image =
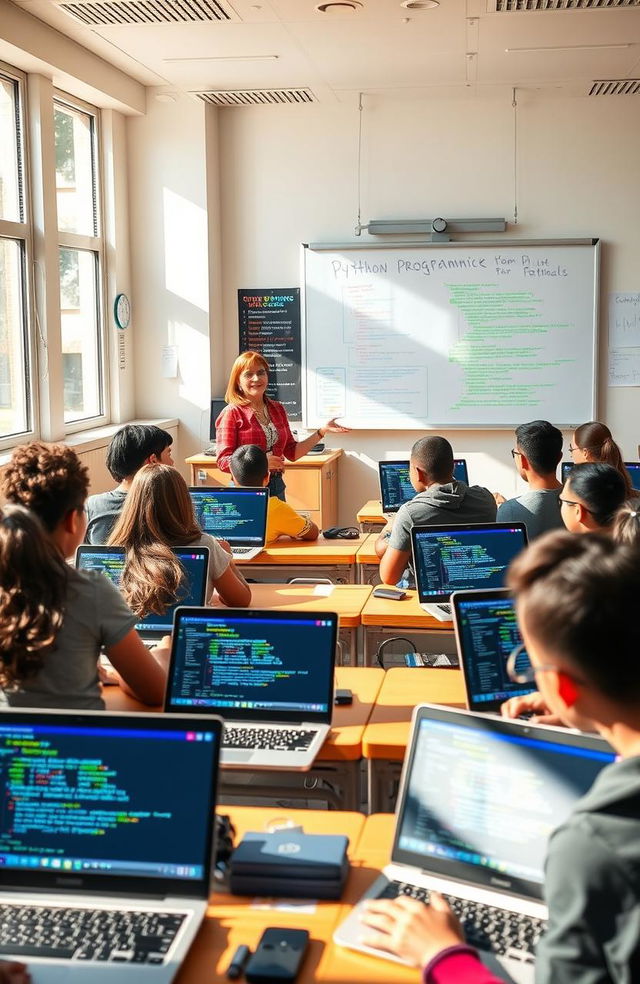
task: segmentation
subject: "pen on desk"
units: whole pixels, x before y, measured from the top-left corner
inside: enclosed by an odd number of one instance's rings
[[[249,947],[245,945],[240,945],[235,952],[229,965],[226,972],[226,977],[231,980],[235,980],[241,976],[245,964],[251,952]]]

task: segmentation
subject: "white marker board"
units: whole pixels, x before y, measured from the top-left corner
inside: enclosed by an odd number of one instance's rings
[[[310,426],[337,415],[353,428],[378,429],[473,428],[510,428],[530,419],[543,418],[565,428],[594,418],[597,368],[597,306],[599,252],[597,240],[468,244],[303,246],[304,287],[305,421]]]

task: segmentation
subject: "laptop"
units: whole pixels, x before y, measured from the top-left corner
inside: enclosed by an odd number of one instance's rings
[[[206,603],[207,579],[209,560],[209,548],[205,546],[189,546],[171,548],[185,571],[185,577],[178,598],[162,615],[151,613],[134,626],[145,644],[153,645],[161,640],[163,636],[170,634],[172,630],[174,611],[178,605],[202,605]],[[123,547],[109,546],[96,546],[83,544],[76,549],[76,568],[83,570],[97,570],[104,574],[119,588],[125,561],[125,551]]]
[[[391,861],[363,898],[395,897],[403,893],[427,900],[429,888],[444,894],[463,924],[468,942],[479,950],[483,960],[502,980],[530,984],[534,981],[534,950],[548,912],[543,902],[544,861],[550,832],[565,821],[579,798],[588,791],[602,768],[614,760],[615,752],[603,739],[568,730],[533,725],[424,704],[415,709],[411,740],[405,757]],[[386,953],[366,947],[361,941],[366,929],[359,920],[360,903],[333,934],[336,944],[402,962]]]
[[[251,610],[179,608],[175,614],[170,663],[165,700],[165,711],[184,713],[218,712],[225,720],[221,765],[234,768],[310,769],[329,731],[332,719],[334,670],[338,617],[335,613],[286,612],[274,610]]]
[[[535,691],[535,684],[513,683],[507,672],[507,661],[512,651],[523,643],[516,619],[514,600],[507,589],[482,590],[454,592],[451,601],[456,642],[459,659],[463,672],[468,710],[486,713],[499,713],[502,703],[512,697],[522,696]]]
[[[389,515],[397,512],[403,504],[413,498],[416,494],[409,477],[409,460],[382,461],[378,463],[382,512]],[[466,459],[454,459],[454,479],[468,484],[468,476]]]
[[[632,486],[634,490],[640,491],[640,462],[623,462],[624,466],[628,471],[631,481]],[[561,464],[561,479],[564,484],[569,476],[569,474],[575,463],[564,460]]]
[[[0,711],[0,781],[4,807],[0,816],[0,905],[4,906],[0,929],[0,958],[27,962],[34,984],[62,984],[67,981],[126,984],[144,981],[169,984],[180,967],[206,911],[210,891],[221,720],[213,716],[183,717],[149,713],[139,714],[10,709]]]
[[[269,494],[267,488],[205,487],[193,487],[189,489],[197,522],[203,531],[228,542],[234,557],[246,561],[251,560],[261,552],[266,541],[267,514]]]
[[[452,612],[449,600],[453,591],[502,587],[507,569],[511,561],[527,544],[526,526],[521,523],[414,526],[411,531],[414,570],[420,605],[431,616],[441,621],[451,621]]]

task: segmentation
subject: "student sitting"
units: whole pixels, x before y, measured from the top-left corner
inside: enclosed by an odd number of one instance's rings
[[[568,530],[575,533],[605,532],[611,529],[616,511],[621,507],[626,497],[626,485],[620,472],[609,464],[579,464],[572,467],[559,498],[562,520]]]
[[[142,616],[174,602],[184,572],[170,548],[176,546],[207,546],[210,551],[207,594],[208,599],[215,597],[215,591],[226,605],[233,607],[247,607],[251,600],[251,590],[234,563],[231,556],[213,536],[202,532],[196,521],[187,485],[177,470],[167,465],[144,465],[135,475],[123,509],[108,542],[126,548],[126,561],[121,584],[122,593],[134,612]]]
[[[633,488],[630,476],[624,465],[622,454],[619,447],[614,440],[608,427],[601,422],[593,421],[581,425],[574,431],[569,448],[574,463],[601,463],[611,465],[621,474],[625,484],[626,498],[634,498],[637,494]]]
[[[266,543],[273,542],[283,535],[302,540],[316,540],[319,535],[318,527],[308,518],[300,514],[284,501],[271,494],[268,505]],[[234,483],[238,486],[262,488],[269,484],[268,458],[266,452],[256,445],[246,445],[236,448],[229,460],[229,467]]]
[[[640,553],[635,546],[619,545],[603,535],[576,537],[557,531],[538,539],[513,562],[507,581],[516,598],[519,624],[540,690],[549,708],[570,727],[598,731],[618,751],[619,759],[602,770],[589,793],[578,802],[569,818],[550,836],[545,871],[545,896],[549,911],[548,928],[536,951],[536,984],[628,984],[640,980],[640,664],[635,656],[640,648],[640,624],[637,618],[637,600],[640,593]],[[365,920],[370,929],[362,940],[423,966],[425,984],[492,984],[497,980],[480,962],[474,950],[464,944],[460,925],[442,897],[435,895],[430,907],[410,898],[371,903]]]
[[[65,563],[83,540],[86,526],[85,504],[89,474],[72,449],[62,445],[47,445],[36,442],[16,449],[3,472],[1,492],[11,505],[6,505],[0,518],[0,684],[10,704],[21,706],[103,709],[98,671],[98,660],[102,646],[122,680],[124,689],[148,705],[162,702],[166,673],[159,660],[167,653],[150,654],[134,629],[136,619],[117,590],[101,573],[78,570]]]
[[[122,427],[114,436],[107,451],[106,464],[113,479],[120,484],[115,489],[90,496],[86,505],[88,521],[85,542],[93,544],[105,544],[121,511],[135,474],[144,464],[174,464],[171,451],[173,439],[168,432],[153,425],[129,424]]]
[[[536,420],[520,425],[515,432],[515,448],[511,451],[518,474],[530,486],[526,492],[508,501],[496,494],[497,507],[497,522],[520,522],[526,525],[529,541],[543,533],[563,526],[558,499],[562,485],[555,474],[562,455],[563,438],[561,431],[547,421]]]
[[[410,531],[413,526],[494,522],[496,517],[496,505],[493,495],[481,486],[469,486],[453,478],[454,461],[452,445],[442,436],[430,436],[418,440],[412,448],[410,460],[410,481],[417,494],[414,498],[401,506],[394,519],[389,521],[378,537],[375,548],[380,561],[380,577],[385,584],[395,584],[400,580],[411,557],[411,538]]]

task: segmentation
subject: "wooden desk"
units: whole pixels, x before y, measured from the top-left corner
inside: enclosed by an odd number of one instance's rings
[[[339,619],[339,627],[341,646],[348,652],[350,665],[356,666],[357,660],[357,638],[360,625],[362,609],[372,590],[369,585],[310,585],[251,583],[252,597],[251,608],[262,609],[276,609],[288,611],[306,611],[311,613],[321,611],[337,612]],[[331,591],[328,595],[324,593],[325,589]]]
[[[282,582],[294,577],[306,577],[327,578],[337,584],[354,584],[356,580],[356,560],[357,552],[366,540],[366,536],[362,535],[355,539],[325,539],[321,535],[317,541],[300,541],[285,538],[268,545],[253,560],[239,565],[246,577]]]
[[[374,638],[387,635],[406,635],[418,635],[420,641],[416,645],[424,644],[426,635],[440,634],[439,638],[433,638],[428,641],[435,643],[441,642],[443,632],[448,636],[448,648],[453,652],[453,622],[441,622],[429,615],[420,607],[416,590],[407,590],[407,598],[397,601],[370,596],[363,609],[361,619],[363,630],[363,657],[365,665],[370,665],[373,661],[376,649]]]
[[[375,545],[378,533],[370,533],[366,538],[363,544],[358,551],[356,556],[357,578],[359,583],[375,586],[381,583],[381,579],[379,573],[379,565],[380,561],[375,551]]]
[[[395,789],[405,755],[410,732],[410,722],[414,707],[421,703],[433,703],[454,706],[465,706],[465,693],[462,671],[456,668],[447,669],[433,668],[393,668],[387,671],[363,738],[363,753],[368,763],[368,802],[371,813],[393,808]]]
[[[338,461],[343,452],[340,448],[320,454],[306,455],[295,462],[287,462],[284,478],[287,487],[286,492],[287,501],[294,509],[306,512],[321,530],[338,524]],[[217,457],[200,453],[184,460],[191,468],[191,485],[228,485],[231,479],[229,473],[221,471],[217,466]]]
[[[234,796],[313,799],[327,802],[340,809],[345,803],[356,810],[360,804],[360,765],[364,732],[384,678],[384,671],[378,668],[336,667],[336,687],[352,689],[353,705],[334,706],[332,728],[311,770],[306,772],[281,772],[265,770],[256,771],[224,769],[221,778],[222,795]],[[107,710],[144,711],[162,709],[147,707],[124,693],[119,687],[103,687],[103,696]]]
[[[373,499],[366,502],[357,513],[357,520],[360,526],[362,532],[379,532],[386,524],[387,520],[382,511],[382,505],[380,500]]]
[[[340,901],[320,901],[311,903],[312,911],[282,911],[272,906],[263,909],[256,907],[254,899],[216,892],[212,898],[205,920],[175,980],[175,984],[219,984],[238,945],[246,944],[254,949],[264,929],[270,926],[308,929],[311,937],[309,948],[297,978],[298,984],[309,984],[318,980],[318,967],[343,907]],[[248,830],[262,831],[272,820],[285,817],[301,824],[308,833],[342,833],[349,837],[349,855],[352,856],[366,820],[362,814],[349,812],[333,813],[317,810],[284,810],[277,808],[248,808],[220,805],[217,812],[229,814],[236,828],[238,841]]]
[[[394,814],[383,813],[367,817],[351,860],[352,866],[350,876],[343,894],[343,903],[336,926],[340,924],[348,915],[351,909],[375,880],[382,868],[389,863],[395,826]],[[349,950],[331,943],[324,948],[316,979],[323,984],[346,984],[350,982],[366,982],[370,984],[387,984],[391,981],[400,984],[419,984],[422,975],[419,970]]]

